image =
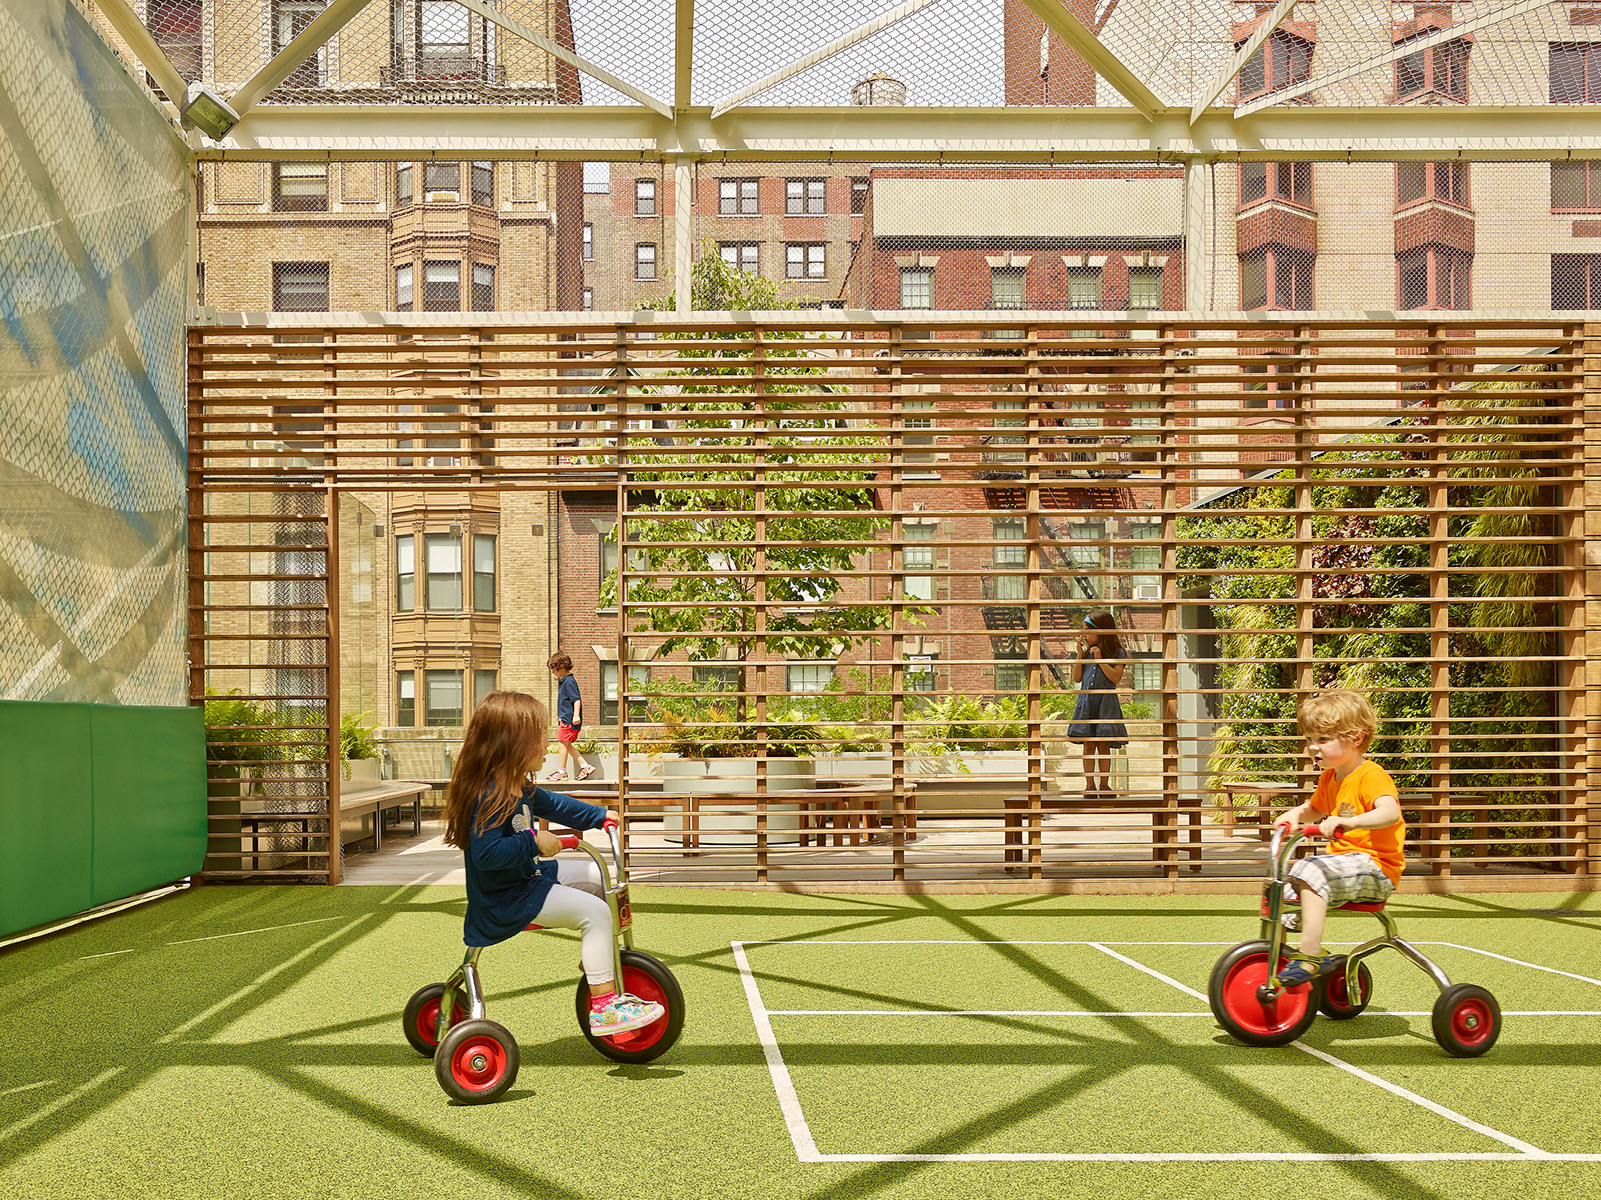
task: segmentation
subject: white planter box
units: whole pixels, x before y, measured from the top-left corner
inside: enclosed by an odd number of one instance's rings
[[[757,759],[666,759],[661,760],[664,798],[672,795],[701,796],[753,793],[756,789]],[[700,843],[707,845],[755,845],[757,807],[753,799],[748,806],[716,804],[699,807],[697,824]],[[767,786],[770,793],[811,790],[815,787],[815,767],[811,759],[768,759],[767,764]],[[798,840],[800,805],[769,802],[766,809],[768,845],[795,844]],[[688,826],[688,806],[663,807],[663,835],[670,840],[683,840]]]
[[[381,771],[381,759],[352,759],[345,764],[349,771],[349,776],[341,780],[341,796],[350,796],[377,789],[382,786]]]

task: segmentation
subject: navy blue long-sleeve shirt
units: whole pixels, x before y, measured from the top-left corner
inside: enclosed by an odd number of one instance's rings
[[[540,817],[559,826],[582,830],[602,826],[608,810],[530,785],[524,788],[519,805],[499,824],[480,831],[476,829],[477,804],[473,813],[474,832],[464,854],[468,903],[464,924],[464,940],[467,946],[490,946],[513,937],[535,919],[557,877],[556,861],[539,859],[535,838],[526,831]]]

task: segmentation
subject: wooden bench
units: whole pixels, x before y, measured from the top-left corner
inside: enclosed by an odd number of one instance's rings
[[[1176,862],[1180,851],[1188,854],[1190,870],[1199,871],[1202,865],[1202,810],[1199,804],[1181,800],[1175,808],[1164,797],[1153,793],[1145,800],[1138,794],[1095,799],[1072,795],[1048,794],[1035,798],[1028,795],[1013,795],[1005,799],[1004,859],[1009,869],[1024,862],[1026,835],[1036,828],[1043,828],[1043,815],[1054,812],[1110,814],[1124,816],[1150,816],[1152,824],[1152,852],[1155,863]],[[1189,828],[1188,846],[1179,845],[1180,829],[1187,815]]]
[[[421,802],[423,794],[431,789],[432,781],[393,781],[378,787],[353,794],[347,799],[341,797],[340,818],[359,817],[371,814],[373,818],[372,849],[375,853],[381,848],[384,813],[410,806],[412,814],[412,836],[421,834]]]

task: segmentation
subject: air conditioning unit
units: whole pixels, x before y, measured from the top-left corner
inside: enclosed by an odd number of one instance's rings
[[[1134,599],[1138,601],[1155,601],[1161,599],[1161,586],[1157,584],[1141,584],[1134,587]]]
[[[426,193],[426,203],[459,203],[459,192],[453,191],[435,191]]]

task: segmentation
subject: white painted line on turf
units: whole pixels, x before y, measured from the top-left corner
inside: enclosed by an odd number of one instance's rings
[[[56,1080],[45,1080],[34,1083],[8,1089],[0,1092],[0,1096],[7,1096],[22,1093],[52,1084]]]
[[[1547,1157],[1547,1152],[1535,1146],[1483,1124],[1425,1098],[1401,1086],[1391,1083],[1356,1066],[1297,1040],[1290,1044],[1304,1052],[1385,1090],[1476,1132],[1509,1146],[1525,1155]]]
[[[815,1161],[827,1163],[948,1162],[1133,1162],[1169,1163],[1186,1162],[1505,1162],[1601,1162],[1601,1153],[1556,1153],[1535,1155],[1502,1152],[1332,1153],[1302,1152],[1232,1152],[1202,1153],[1130,1152],[1076,1153],[1031,1152],[999,1153],[951,1153],[820,1154]]]
[[[341,919],[336,916],[325,917],[279,925],[179,940],[165,943],[170,946],[187,944],[273,931],[326,922]]]
[[[730,941],[759,1041],[762,1047],[785,1123],[799,1162],[818,1162],[820,1156],[806,1121],[791,1078],[779,1048],[741,941]]]
[[[1195,989],[1183,984],[1169,976],[1113,950],[1103,943],[1087,943],[1108,955],[1152,977],[1168,984],[1203,1003],[1209,1003],[1208,997]]]
[[[1396,1084],[1392,1083],[1341,1059],[1297,1040],[1290,1044],[1309,1055],[1462,1126],[1511,1147],[1525,1155],[1544,1158],[1548,1153],[1539,1148],[1463,1115]],[[1192,988],[1122,955],[1106,950],[1109,954],[1153,977],[1164,980],[1185,993],[1203,1000],[1208,998]]]
[[[1446,942],[1420,942],[1416,945],[1442,946],[1466,951],[1512,964],[1573,979],[1595,985],[1601,986],[1601,980],[1503,955],[1469,946]]]
[[[1211,1017],[1211,1012],[1141,1012],[1115,1011],[1101,1012],[1077,1010],[970,1010],[936,1009],[905,1010],[879,1009],[840,1010],[828,1009],[802,1009],[774,1010],[768,1009],[768,1016],[858,1016],[989,1017],[1171,1017]]]
[[[116,956],[136,952],[132,948],[117,951],[94,954],[80,957],[79,961],[85,961],[102,957]]]
[[[113,1067],[106,1070],[23,1118],[0,1130],[0,1143],[71,1104],[89,1092],[103,1085],[125,1068]]]

